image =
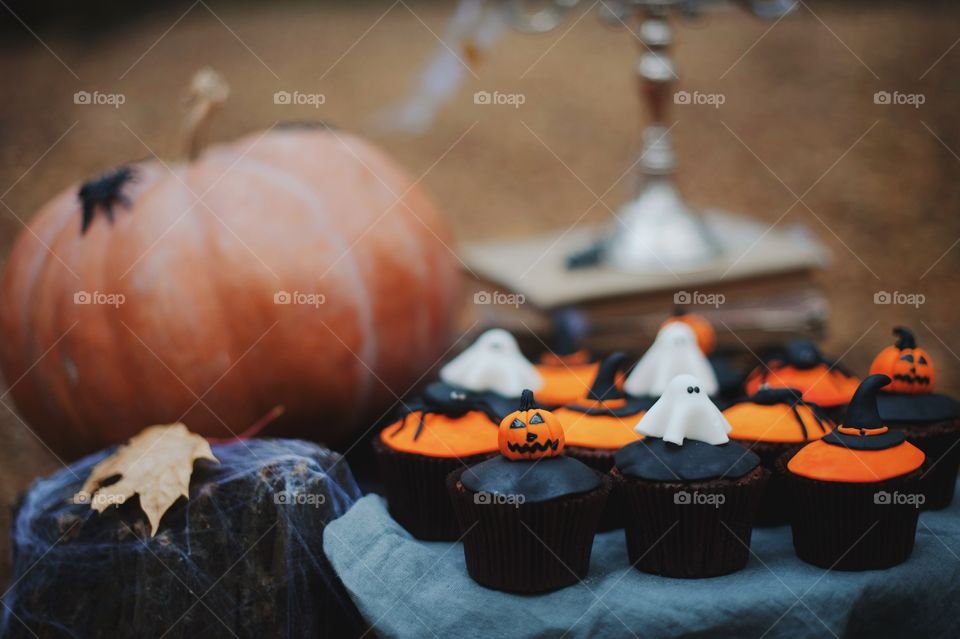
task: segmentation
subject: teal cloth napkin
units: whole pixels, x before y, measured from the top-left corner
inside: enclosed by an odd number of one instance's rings
[[[915,549],[909,561],[892,569],[854,573],[829,572],[802,562],[794,556],[789,527],[754,530],[751,558],[745,570],[723,577],[687,581],[648,575],[629,567],[622,530],[600,534],[595,537],[589,574],[585,582],[541,596],[514,595],[486,589],[467,576],[461,543],[417,541],[389,516],[383,498],[371,494],[358,501],[345,515],[326,526],[323,548],[359,609],[379,637],[554,637],[727,638],[828,637],[876,639],[887,637],[960,637],[960,502],[943,511],[921,513]]]

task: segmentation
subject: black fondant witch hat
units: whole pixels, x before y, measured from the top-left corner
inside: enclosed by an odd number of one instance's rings
[[[903,433],[889,430],[881,419],[877,406],[877,396],[881,388],[889,384],[891,380],[887,375],[875,374],[867,377],[860,383],[849,404],[842,425],[822,439],[826,443],[858,450],[882,450],[901,444],[905,439]]]
[[[626,369],[627,357],[623,352],[615,352],[602,361],[589,392],[587,398],[594,402],[617,402],[618,406],[584,406],[577,404],[568,406],[569,409],[591,415],[624,416],[634,415],[639,412],[649,409],[653,402],[650,398],[639,398],[628,395],[617,385],[617,374]]]
[[[616,385],[616,374],[623,369],[626,361],[626,355],[621,352],[615,352],[602,361],[588,395],[589,400],[602,401],[622,399],[626,396]]]

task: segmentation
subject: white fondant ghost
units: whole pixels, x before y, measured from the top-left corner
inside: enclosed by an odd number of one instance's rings
[[[732,428],[728,421],[707,395],[701,382],[692,375],[678,375],[671,380],[663,394],[644,415],[635,427],[636,433],[659,438],[681,446],[686,438],[716,445],[729,442],[728,434]]]
[[[507,397],[519,397],[524,389],[537,390],[543,386],[542,378],[533,365],[523,356],[513,336],[503,329],[491,329],[482,334],[474,343],[441,369],[439,375],[442,381],[477,392],[492,391]]]
[[[693,329],[681,322],[670,322],[660,330],[654,342],[624,381],[624,391],[635,396],[661,396],[670,381],[678,375],[686,374],[695,376],[701,381],[700,385],[701,391],[707,395],[715,395],[719,387],[716,376],[711,365],[700,349]]]

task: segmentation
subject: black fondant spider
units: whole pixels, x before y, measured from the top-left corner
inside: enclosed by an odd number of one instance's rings
[[[121,191],[124,184],[134,179],[135,175],[131,167],[124,166],[90,180],[82,185],[78,194],[82,207],[82,219],[81,234],[85,234],[93,219],[98,205],[103,211],[109,221],[113,223],[113,206],[119,203],[127,209],[130,205],[130,201]]]

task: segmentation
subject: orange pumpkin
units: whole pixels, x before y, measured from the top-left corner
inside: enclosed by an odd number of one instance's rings
[[[520,409],[506,416],[500,423],[498,441],[501,454],[509,459],[518,460],[531,460],[561,455],[565,446],[564,431],[557,417],[551,412],[537,407],[532,392],[526,389],[521,396]]]
[[[714,350],[716,346],[717,338],[715,330],[708,320],[701,315],[689,312],[685,309],[681,307],[677,307],[674,311],[673,315],[667,319],[661,324],[660,328],[672,322],[680,322],[688,325],[694,332],[699,346],[702,352],[706,355],[710,355]]]
[[[41,209],[11,251],[0,287],[0,362],[17,406],[36,432],[57,452],[70,458],[124,439],[150,424],[182,421],[204,436],[225,437],[242,430],[278,403],[286,406],[286,418],[276,431],[336,444],[382,413],[395,399],[392,389],[405,389],[442,355],[454,315],[459,273],[444,220],[426,194],[386,155],[361,137],[323,127],[280,127],[209,148],[197,158],[167,166],[153,159],[137,162],[97,180],[67,188]]]
[[[915,337],[909,329],[902,327],[895,327],[892,332],[897,338],[895,345],[884,348],[873,361],[870,368],[870,374],[885,374],[893,381],[884,390],[891,392],[907,394],[919,394],[933,392],[935,383],[935,372],[932,360],[924,349],[917,347]]]

